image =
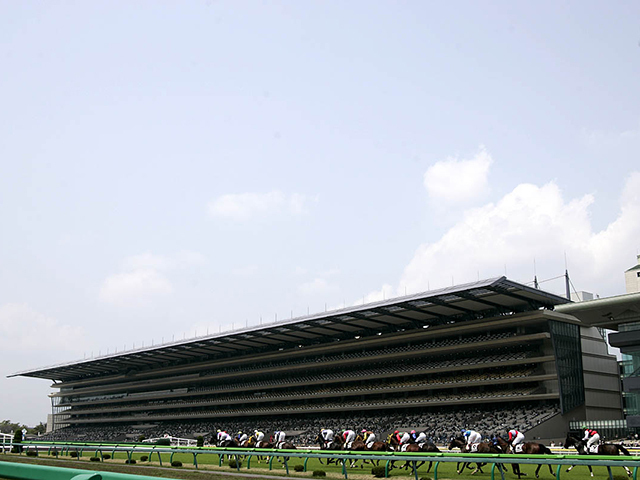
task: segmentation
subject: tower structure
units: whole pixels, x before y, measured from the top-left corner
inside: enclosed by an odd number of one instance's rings
[[[636,293],[640,292],[640,253],[637,257],[637,264],[625,271],[625,284],[627,293]]]

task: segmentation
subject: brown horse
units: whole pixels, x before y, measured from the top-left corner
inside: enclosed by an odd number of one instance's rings
[[[621,454],[628,456],[632,455],[624,446],[616,444],[609,444],[605,443],[598,445],[596,451],[593,453],[587,450],[587,442],[583,440],[579,440],[572,436],[568,433],[565,441],[564,448],[567,449],[574,445],[579,455],[586,455],[590,454],[601,455],[611,455],[616,456]],[[631,476],[631,471],[625,466],[623,466],[628,476]],[[592,467],[588,465],[591,476],[593,477]],[[572,465],[566,470],[569,471],[576,465]]]
[[[404,444],[407,446],[400,445],[398,439],[393,435],[389,435],[388,439],[391,449],[395,451],[413,452],[418,453],[422,452],[426,453],[435,452],[440,452],[437,446],[431,442],[427,442],[419,444],[414,443]],[[426,463],[426,459],[416,465],[417,462],[413,462],[407,461],[403,467],[406,471],[412,464],[416,470]],[[429,465],[427,471],[428,474],[432,467],[433,462],[429,460]],[[394,468],[395,461],[391,461],[391,468]]]
[[[520,453],[528,455],[551,455],[552,453],[550,449],[544,445],[539,443],[529,442],[523,443],[521,451],[515,452],[512,451],[511,444],[498,435],[494,435],[493,440],[505,453]],[[512,466],[513,473],[520,479],[521,475],[527,475],[522,473],[521,473],[519,465],[514,463]],[[539,478],[539,471],[542,465],[543,464],[539,464],[535,471],[536,478]],[[549,463],[548,467],[551,475],[555,476],[555,473]]]
[[[346,443],[341,435],[337,434],[334,439],[335,450],[336,449],[351,451],[366,451],[367,447],[360,435],[359,434],[353,442]],[[357,459],[350,461],[350,468],[353,468],[357,465],[358,461]],[[363,463],[370,463],[369,460],[364,460]],[[360,468],[364,468],[364,465],[361,465]]]
[[[452,439],[448,447],[449,451],[455,448],[460,448],[461,453],[503,453],[501,449],[487,442],[476,443],[473,452],[467,448],[466,440],[461,436],[452,438]],[[471,468],[469,465],[470,462],[465,462],[460,470],[460,462],[457,463],[457,473],[460,474],[467,468]],[[473,474],[478,472],[483,473],[482,466],[487,464],[485,463],[476,463],[477,467],[472,473]],[[498,463],[498,469],[501,470],[502,466]]]
[[[323,438],[320,432],[316,437],[315,442],[319,444],[321,450],[342,450],[344,441],[340,434],[334,434],[333,439],[327,442]],[[331,464],[334,460],[328,457],[327,461],[327,465]],[[321,464],[323,463],[321,458],[318,459]]]

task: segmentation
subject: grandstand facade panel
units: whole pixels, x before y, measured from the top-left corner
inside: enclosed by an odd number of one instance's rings
[[[481,425],[496,429],[516,426],[542,439],[563,436],[570,420],[622,419],[620,385],[615,357],[608,355],[606,345],[597,329],[583,325],[576,317],[552,311],[569,300],[501,278],[488,280],[217,335],[209,336],[14,374],[55,380],[52,401],[55,424],[67,427],[54,434],[60,438],[74,434],[114,439],[139,432],[209,433],[216,428],[275,428],[309,432],[331,422],[346,422],[332,427],[424,428],[436,439],[450,434],[447,429]]]

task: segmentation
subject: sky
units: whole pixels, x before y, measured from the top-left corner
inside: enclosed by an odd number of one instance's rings
[[[563,294],[562,274],[568,266],[573,288],[607,296],[624,293],[624,270],[636,264],[640,243],[640,8],[638,1],[441,2],[399,1],[31,1],[0,1],[0,356],[0,418],[35,425],[50,413],[50,381],[6,376],[15,372],[180,339],[498,276],[528,284],[536,274],[544,289]]]

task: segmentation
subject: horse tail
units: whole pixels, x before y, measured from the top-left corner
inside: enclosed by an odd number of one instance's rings
[[[627,456],[629,456],[631,455],[629,451],[623,446],[621,444],[617,446],[623,454]]]

